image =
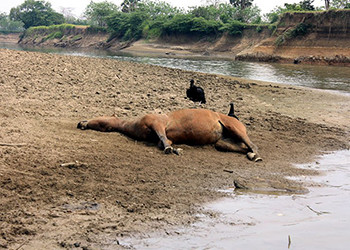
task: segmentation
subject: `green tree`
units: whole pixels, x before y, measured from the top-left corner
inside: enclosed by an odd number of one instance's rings
[[[187,14],[180,14],[176,15],[172,18],[164,23],[162,27],[162,34],[181,34],[210,35],[216,35],[221,33],[221,28],[224,24],[220,21],[214,20],[212,19],[208,20],[201,16],[200,17],[196,17],[189,13]]]
[[[231,35],[236,36],[236,35],[240,35],[242,34],[245,27],[245,24],[239,21],[235,20],[230,20],[229,22],[224,25],[221,29],[227,32]]]
[[[303,0],[305,1],[301,1],[300,4],[301,8],[304,10],[308,10],[312,11],[316,9],[315,8],[313,5],[314,0]]]
[[[123,12],[127,13],[132,12],[136,10],[136,7],[138,3],[141,0],[124,0],[121,5],[122,9],[122,13]]]
[[[192,26],[190,31],[193,32],[200,34],[210,35],[213,34],[215,35],[219,33],[219,29],[221,28],[223,24],[220,22],[213,20],[207,20],[202,17],[194,17],[192,21]]]
[[[107,1],[95,3],[96,2],[91,1],[89,5],[86,8],[84,14],[90,21],[93,24],[103,27],[107,26],[107,17],[118,10],[118,6],[113,3]]]
[[[151,39],[164,35],[172,35],[174,34],[208,36],[217,35],[223,32],[227,31],[231,34],[241,34],[247,23],[261,23],[260,10],[257,6],[252,6],[243,8],[234,6],[230,4],[220,4],[194,7],[187,11],[175,8],[166,3],[161,1],[144,0],[139,2],[135,1],[131,3],[137,3],[134,7],[115,12],[107,18],[108,29],[112,34],[110,38],[117,38],[125,40],[136,40],[142,38],[140,37]],[[124,3],[130,3],[130,1],[124,1]]]
[[[24,28],[26,29],[33,26],[47,26],[51,25],[64,23],[64,16],[58,13],[53,10],[50,3],[42,0],[34,1],[36,0],[27,0],[17,7],[10,9],[10,19],[16,21],[20,21],[24,23]]]
[[[244,23],[251,23],[256,24],[261,23],[261,16],[260,14],[261,10],[256,6],[252,6],[247,8],[241,10],[240,9],[238,13],[234,20],[237,20]]]
[[[0,32],[4,32],[8,33],[9,32],[20,32],[24,30],[23,25],[24,24],[20,21],[14,21],[10,20],[9,16],[4,13],[0,13]]]
[[[213,5],[210,5],[206,6],[201,6],[195,7],[189,12],[196,17],[202,17],[207,20],[217,20],[220,18],[222,9],[218,6]],[[235,8],[233,7],[231,6],[231,8]]]
[[[141,12],[147,13],[152,19],[156,19],[160,16],[166,16],[170,18],[175,15],[181,13],[181,10],[175,7],[172,7],[170,4],[163,1],[158,1],[158,2],[147,0],[146,0],[139,2],[137,5],[137,10]]]
[[[120,38],[124,40],[137,40],[141,38],[143,29],[148,18],[147,14],[139,11],[129,13],[121,12],[116,12],[111,15],[107,19],[108,28],[111,33],[111,38]]]
[[[298,3],[290,4],[286,3],[284,4],[285,6],[286,11],[311,11],[315,10],[315,7],[313,5],[314,0],[303,0],[305,1],[301,1]]]
[[[240,11],[240,8],[234,7],[233,5],[229,4],[221,4],[219,5],[220,15],[220,19],[223,23],[227,23],[233,20],[237,19],[238,16]]]
[[[247,8],[251,6],[252,6],[252,4],[253,0],[230,0],[229,2],[235,7],[243,9]]]
[[[227,23],[233,20],[237,20],[241,22],[252,23],[256,23],[261,19],[260,14],[260,9],[256,6],[252,6],[242,9],[239,7],[235,7],[230,4],[220,4],[217,6],[212,5],[208,6],[201,6],[193,8],[190,13],[196,17],[202,17],[208,20],[213,20],[220,21],[224,23]]]
[[[257,6],[253,6],[253,0],[229,0],[230,4],[237,8],[237,12],[235,15],[234,20],[245,23],[260,23],[261,21],[260,10]]]
[[[190,14],[180,14],[176,15],[172,18],[163,24],[163,32],[166,34],[189,34],[191,31],[192,26],[192,22],[193,16]]]
[[[350,0],[332,0],[331,2],[330,0],[330,5],[332,8],[341,9],[349,9],[350,7]]]
[[[147,19],[144,20],[143,32],[143,36],[150,39],[159,37],[161,35],[163,28],[163,24],[174,17],[176,15],[181,13],[181,9],[174,7],[167,3],[163,1],[157,1],[143,0],[137,4],[137,11],[147,14]]]
[[[277,22],[280,15],[286,12],[301,11],[314,11],[315,9],[315,7],[313,5],[314,0],[303,0],[305,1],[301,1],[298,3],[291,4],[285,3],[283,8],[280,6],[275,8],[274,10],[269,13],[265,14],[265,18],[268,19],[269,24],[270,23],[274,23]]]

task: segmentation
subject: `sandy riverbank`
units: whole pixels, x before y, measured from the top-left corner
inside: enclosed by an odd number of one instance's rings
[[[288,176],[316,174],[313,170],[295,169],[292,164],[312,161],[314,156],[323,151],[335,150],[348,147],[350,108],[350,97],[327,92],[173,69],[113,60],[56,55],[0,49],[0,194],[2,207],[0,215],[0,247],[19,248],[22,244],[27,249],[71,247],[76,243],[89,249],[116,248],[117,240],[125,235],[182,224],[189,224],[194,221],[202,203],[222,196],[216,190],[232,187],[234,180],[251,189],[277,189],[289,192],[304,192],[308,187],[284,178]],[[184,150],[183,156],[166,155],[154,145],[138,142],[117,133],[103,133],[76,130],[77,121],[95,116],[114,113],[120,117],[129,118],[151,112],[162,113],[183,108],[204,108],[227,113],[231,101],[235,101],[237,114],[246,126],[253,142],[259,147],[263,162],[253,163],[240,154],[218,152],[211,146],[199,147],[181,146]],[[206,90],[207,104],[197,105],[185,98],[185,92],[192,77]],[[84,163],[72,167],[60,166],[73,161]]]

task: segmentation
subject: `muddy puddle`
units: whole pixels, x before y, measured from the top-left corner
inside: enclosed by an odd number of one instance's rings
[[[314,177],[306,176],[297,178],[309,184],[309,192],[305,194],[291,195],[243,192],[236,192],[232,190],[224,190],[229,193],[229,197],[219,200],[204,207],[203,213],[198,215],[198,222],[188,227],[170,229],[163,233],[144,234],[136,238],[124,238],[119,244],[130,248],[141,249],[289,249],[349,249],[350,209],[350,150],[345,150],[322,156],[314,163],[298,167],[313,168],[319,170],[322,175]]]

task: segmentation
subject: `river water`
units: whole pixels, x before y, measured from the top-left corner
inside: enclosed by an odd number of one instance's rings
[[[203,208],[217,213],[216,217],[207,217],[206,213],[198,214],[199,221],[189,227],[170,229],[165,233],[155,233],[145,234],[137,237],[118,239],[120,244],[127,247],[139,249],[302,249],[349,249],[350,221],[350,150],[344,150],[322,156],[317,162],[298,167],[315,168],[323,173],[318,177],[301,177],[300,181],[320,183],[322,187],[311,187],[309,193],[294,195],[243,193],[232,190],[223,190],[228,193],[228,197],[206,205]],[[58,53],[77,56],[104,57],[119,60],[124,60],[208,73],[213,73],[251,79],[336,91],[350,96],[350,67],[311,66],[303,65],[257,63],[201,58],[142,57],[119,53],[113,54],[102,51],[76,51],[63,50],[22,48],[17,45],[0,43],[0,48],[7,48],[19,50],[33,50],[49,53]]]
[[[174,58],[165,56],[159,57],[135,56],[131,54],[118,52],[116,53],[100,50],[85,50],[81,49],[77,50],[54,48],[47,49],[43,48],[22,47],[17,44],[4,43],[0,43],[0,48],[7,48],[19,50],[37,51],[49,53],[57,53],[69,55],[80,56],[100,57],[144,63],[200,72],[226,75],[254,80],[258,80],[279,83],[308,87],[320,89],[339,91],[343,93],[350,94],[350,67],[318,66],[285,64],[269,63],[245,62],[228,60],[220,60],[206,57],[188,58]]]

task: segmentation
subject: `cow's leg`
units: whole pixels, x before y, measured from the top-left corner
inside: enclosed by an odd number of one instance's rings
[[[257,148],[251,141],[247,135],[245,134],[241,135],[238,135],[238,138],[246,145],[248,149],[247,156],[249,160],[257,162],[260,161],[262,161],[262,158],[258,155]]]
[[[250,142],[251,143],[238,142],[238,143],[233,141],[219,140],[215,145],[215,147],[219,150],[234,152],[237,152],[247,154],[247,156],[249,160],[257,162],[262,160],[262,159],[258,154],[256,148],[256,146]],[[248,143],[251,146],[247,146]],[[248,139],[245,140],[249,140],[249,137]]]
[[[160,141],[159,142],[159,147],[163,148],[165,154],[175,153],[178,154],[178,151],[172,147],[172,141],[167,138],[164,124],[160,122],[154,121],[150,126],[150,127],[157,135]]]
[[[260,161],[263,159],[257,155],[259,154],[250,151],[247,146],[243,143],[236,143],[232,141],[219,140],[215,145],[215,148],[222,151],[237,152],[247,154],[248,159],[255,162]]]
[[[179,154],[178,150],[173,148],[172,145],[172,141],[168,139],[167,135],[166,134],[166,125],[168,122],[168,118],[166,115],[162,115],[149,114],[145,116],[141,119],[141,123],[156,134],[159,140],[159,142],[158,146],[163,149],[164,149],[164,153],[168,154],[172,153]]]
[[[257,162],[260,161],[262,161],[262,158],[258,155],[257,148],[251,141],[247,135],[245,134],[241,135],[238,135],[238,138],[246,145],[248,149],[247,156],[249,160]]]
[[[221,151],[236,152],[245,154],[248,153],[248,149],[245,144],[241,143],[235,143],[231,141],[227,142],[229,141],[222,139],[215,143],[215,148]]]
[[[249,160],[257,162],[257,161],[261,161],[262,159],[255,150],[255,152],[253,152],[247,147],[245,143],[237,143],[232,141],[220,140],[215,144],[216,149],[223,151],[236,152],[246,154]]]
[[[82,121],[77,124],[77,128],[84,130],[86,129],[90,129],[99,131],[104,132],[108,132],[115,131],[117,124],[118,119],[114,116],[110,116],[112,117],[100,117],[96,118],[86,121]]]
[[[257,148],[251,141],[246,133],[246,131],[244,125],[242,124],[237,120],[233,121],[236,123],[232,123],[232,121],[233,120],[229,121],[225,120],[227,121],[220,122],[223,127],[225,131],[225,133],[231,141],[230,144],[232,144],[232,149],[237,149],[234,151],[239,152],[243,152],[248,154],[247,155],[248,159],[256,162],[262,160],[262,158],[258,156]],[[246,146],[246,150],[245,152],[243,151]],[[240,151],[240,147],[242,148],[241,151]],[[238,146],[241,145],[243,146]]]

